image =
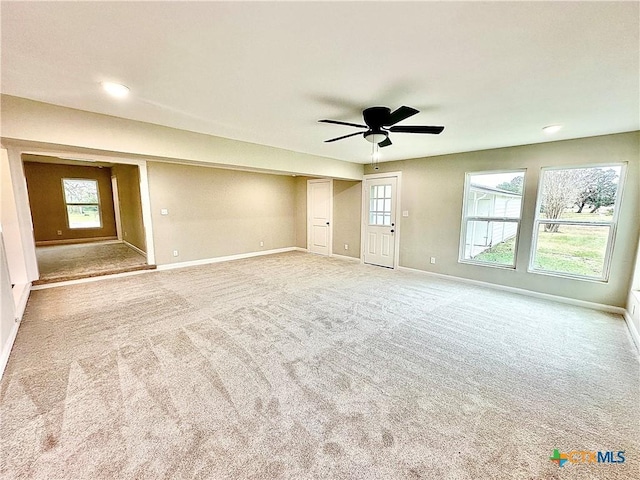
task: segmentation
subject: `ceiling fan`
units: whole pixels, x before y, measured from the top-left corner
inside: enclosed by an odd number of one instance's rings
[[[328,143],[354,136],[362,134],[367,141],[377,144],[380,147],[385,147],[391,145],[392,143],[389,137],[389,132],[408,133],[431,134],[439,134],[444,130],[444,126],[396,126],[396,124],[420,112],[413,108],[406,106],[402,106],[393,112],[388,107],[376,106],[363,110],[364,125],[340,121],[323,119],[318,122],[350,126],[367,129],[363,132],[358,132],[326,140],[325,143]]]

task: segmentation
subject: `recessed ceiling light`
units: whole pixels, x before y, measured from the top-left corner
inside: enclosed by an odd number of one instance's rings
[[[553,134],[558,132],[564,126],[560,125],[550,125],[542,128],[543,132],[547,134]]]
[[[118,83],[110,82],[102,82],[101,84],[103,89],[112,96],[119,98],[126,97],[129,93],[129,88],[126,86]]]

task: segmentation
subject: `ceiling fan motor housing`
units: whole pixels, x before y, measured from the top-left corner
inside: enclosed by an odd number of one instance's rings
[[[381,130],[381,126],[382,127],[388,124],[391,114],[390,108],[381,106],[377,106],[368,108],[363,111],[363,117],[367,126],[369,126],[372,131]]]

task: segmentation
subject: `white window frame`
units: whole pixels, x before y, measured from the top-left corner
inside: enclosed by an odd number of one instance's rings
[[[100,201],[100,193],[98,180],[94,178],[86,178],[64,177],[62,179],[63,197],[67,223],[67,227],[71,230],[83,230],[102,229],[104,224],[103,223],[102,213]],[[90,181],[95,182],[96,187],[97,203],[81,203],[67,202],[65,184],[65,180],[69,180]],[[98,208],[99,226],[89,227],[72,227],[69,217],[68,206],[95,206]]]
[[[511,270],[515,270],[517,261],[520,231],[523,212],[526,175],[526,169],[521,168],[519,169],[513,169],[482,171],[466,172],[462,208],[462,215],[458,262],[463,263]],[[471,184],[471,176],[478,175],[503,174],[501,173],[522,173],[524,177],[519,216],[518,218],[508,217],[467,216],[466,208]],[[502,222],[513,223],[517,223],[515,238],[513,264],[509,265],[464,258],[468,224],[473,221]]]
[[[627,161],[610,163],[579,165],[571,165],[547,167],[541,167],[540,172],[531,246],[528,271],[530,273],[602,283],[607,283],[609,279],[611,258],[615,242],[620,206],[622,200],[624,184],[626,177],[626,171]],[[613,215],[611,221],[591,222],[584,220],[567,220],[555,219],[551,221],[545,218],[540,218],[544,176],[544,171],[598,168],[611,168],[614,167],[621,167]],[[609,232],[603,267],[603,273],[601,277],[597,277],[538,269],[533,265],[537,249],[538,234],[541,224],[552,223],[562,225],[599,226],[609,226]]]

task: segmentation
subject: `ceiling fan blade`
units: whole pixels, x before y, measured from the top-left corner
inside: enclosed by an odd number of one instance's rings
[[[379,143],[378,144],[379,147],[384,147],[392,145],[392,143],[388,136],[385,140]]]
[[[444,130],[444,126],[395,126],[388,129],[392,132],[407,133],[411,133],[434,134],[440,134]]]
[[[325,143],[328,143],[343,139],[357,135],[361,135],[363,133],[361,132],[356,132],[354,133],[342,136],[327,140],[325,140]]]
[[[359,128],[368,128],[367,126],[353,123],[339,121],[322,119],[324,120],[319,120],[319,122],[324,123],[334,124],[341,125],[351,126]]]
[[[406,106],[402,106],[398,108],[398,109],[391,113],[388,122],[385,123],[384,126],[391,126],[416,114],[420,112],[419,111],[411,107]]]

